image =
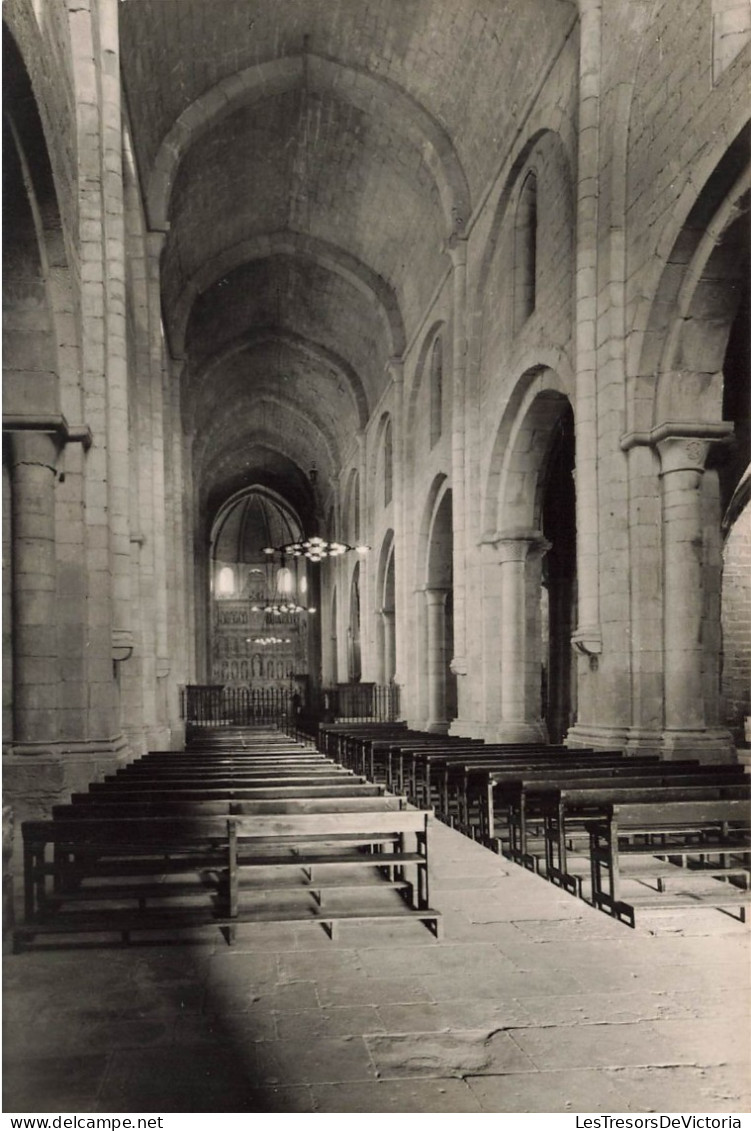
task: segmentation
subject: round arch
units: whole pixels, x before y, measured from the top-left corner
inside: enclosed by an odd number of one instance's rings
[[[379,114],[416,147],[432,173],[443,208],[447,236],[462,231],[472,213],[469,185],[447,131],[432,115],[400,88],[367,72],[307,52],[257,64],[227,78],[203,94],[184,110],[160,145],[147,184],[147,205],[151,229],[167,230],[170,196],[179,164],[186,152],[202,134],[238,108],[304,86],[316,93],[329,93],[347,100],[365,112]]]

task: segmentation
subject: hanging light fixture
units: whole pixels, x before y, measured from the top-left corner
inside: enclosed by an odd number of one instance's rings
[[[336,557],[352,551],[362,555],[367,554],[371,547],[363,544],[353,545],[336,541],[329,541],[319,536],[311,536],[276,547],[264,547],[263,552],[269,556],[279,555],[283,558],[287,557],[296,558],[304,557],[313,562],[319,562],[328,557]]]
[[[268,577],[267,592],[266,598],[250,605],[251,612],[268,614],[272,616],[280,616],[284,614],[300,614],[304,613],[313,614],[317,611],[315,607],[302,605],[296,598],[296,592],[302,592],[307,590],[307,583],[304,591],[300,580],[293,576],[292,571],[286,566],[283,554],[280,567],[277,571],[273,582]],[[269,567],[273,564],[269,560]],[[270,552],[265,549],[264,553]],[[272,550],[272,554],[277,552]]]

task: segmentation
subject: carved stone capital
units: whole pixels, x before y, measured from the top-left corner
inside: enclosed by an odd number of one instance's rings
[[[521,562],[526,561],[529,556],[536,553],[544,554],[551,548],[551,544],[539,530],[523,528],[511,528],[485,537],[481,543],[482,547],[492,547],[497,561],[501,564],[514,561]]]

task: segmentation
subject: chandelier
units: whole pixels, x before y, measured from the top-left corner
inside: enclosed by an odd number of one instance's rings
[[[286,614],[316,613],[317,609],[313,606],[302,605],[296,595],[307,593],[307,579],[299,577],[286,567],[283,562],[273,582],[269,572],[270,561],[267,570],[267,594],[250,605],[250,612],[268,614],[272,616],[279,616]]]
[[[298,604],[293,601],[282,601],[272,600],[264,604],[254,604],[250,606],[252,612],[262,612],[277,615],[288,613],[292,614],[307,613],[311,614],[316,613],[317,609],[311,606],[305,606]]]
[[[291,644],[292,642],[290,638],[283,639],[283,638],[272,636],[247,638],[245,643],[253,643],[257,645],[264,646],[287,644]]]
[[[360,544],[355,545],[334,541],[329,541],[318,536],[312,536],[275,547],[264,547],[262,552],[269,556],[279,554],[283,559],[287,557],[296,558],[304,557],[313,562],[319,562],[328,557],[336,557],[353,551],[361,555],[368,554],[370,546]]]

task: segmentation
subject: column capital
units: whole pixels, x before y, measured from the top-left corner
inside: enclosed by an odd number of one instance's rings
[[[89,449],[93,441],[90,427],[84,424],[70,425],[62,413],[53,413],[40,415],[20,413],[3,414],[3,431],[14,435],[31,434],[46,435],[52,437],[59,450],[67,443],[81,443],[85,451]]]
[[[444,605],[450,591],[450,587],[432,587],[426,585],[423,590],[425,594],[427,604],[430,606]]]
[[[550,549],[552,544],[546,539],[540,530],[524,528],[510,528],[504,531],[497,531],[483,537],[480,544],[486,553],[492,550],[497,561],[501,564],[513,561],[523,562],[532,553],[545,553]]]
[[[56,470],[59,455],[64,445],[64,441],[59,432],[33,431],[22,431],[11,433],[11,466],[15,468],[24,465],[31,465],[46,468],[54,474]]]
[[[711,444],[727,442],[733,433],[733,424],[728,422],[664,422],[649,431],[629,433],[621,437],[620,445],[622,450],[627,451],[636,446],[649,446],[655,449],[660,460],[662,475],[677,471],[686,470],[702,473]]]

